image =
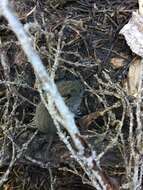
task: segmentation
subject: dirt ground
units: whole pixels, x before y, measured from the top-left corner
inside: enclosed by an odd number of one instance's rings
[[[77,119],[77,124],[82,134],[97,152],[98,154],[102,152],[117,134],[119,128],[118,124],[123,120],[121,130],[125,139],[128,134],[129,117],[128,110],[124,106],[124,100],[132,101],[132,97],[127,94],[123,89],[123,82],[126,80],[130,63],[136,58],[127,45],[123,36],[118,33],[128,21],[131,15],[132,11],[137,9],[137,0],[43,0],[11,0],[14,9],[15,9],[20,20],[27,28],[26,23],[34,23],[28,31],[33,41],[34,46],[40,55],[45,67],[50,70],[54,61],[57,45],[60,39],[60,47],[62,51],[59,60],[59,68],[56,74],[56,81],[60,80],[79,79],[83,83],[84,91],[80,108],[81,115]],[[35,85],[35,75],[33,70],[22,50],[18,41],[4,18],[0,18],[0,52],[5,56],[8,67],[4,69],[1,62],[0,67],[0,103],[1,129],[0,137],[1,145],[1,155],[3,162],[1,169],[1,174],[3,174],[7,167],[12,155],[12,147],[11,138],[16,145],[16,154],[19,155],[19,151],[27,140],[31,138],[35,130],[30,124],[35,113],[36,106],[40,101],[40,97]],[[69,153],[65,146],[57,137],[54,141],[51,149],[47,151],[47,147],[48,141],[45,134],[38,132],[21,155],[17,158],[7,181],[2,188],[5,190],[45,190],[49,189],[60,190],[77,190],[79,189],[86,190],[95,189],[86,183],[87,180],[78,164],[71,158]],[[109,148],[101,159],[101,166],[106,173],[117,181],[119,186],[126,181],[125,174],[125,167],[123,163],[124,151],[128,144],[123,145],[120,141]],[[119,65],[114,61],[119,59]]]

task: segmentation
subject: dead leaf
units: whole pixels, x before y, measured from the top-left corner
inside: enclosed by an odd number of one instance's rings
[[[4,190],[13,190],[13,187],[9,184],[5,184],[4,186]]]
[[[115,57],[113,58],[112,58],[110,62],[111,62],[111,63],[114,67],[115,68],[117,69],[123,67],[124,65],[124,61],[126,61],[122,58]]]
[[[129,68],[129,70],[127,78],[123,83],[124,83],[123,85],[125,89],[127,92],[127,94],[132,96],[137,97],[137,96],[139,92],[139,86],[141,78],[142,70],[143,69],[142,66],[143,66],[142,63],[141,58],[136,58],[131,64]]]
[[[120,106],[120,102],[117,102],[111,106],[104,108],[106,109],[100,110],[99,110],[95,112],[90,113],[80,118],[78,121],[79,126],[82,128],[82,127],[87,128],[98,118],[101,117],[105,116],[103,115],[115,108],[121,107]]]
[[[143,57],[143,16],[141,16],[138,12],[137,10],[137,12],[133,12],[132,15],[132,16],[128,23],[121,29],[120,34],[123,34],[125,38],[127,43],[133,52],[142,57]]]

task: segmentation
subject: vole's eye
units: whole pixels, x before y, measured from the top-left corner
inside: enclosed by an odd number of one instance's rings
[[[67,94],[65,95],[64,96],[65,101],[66,100],[70,98],[71,98],[71,94]]]

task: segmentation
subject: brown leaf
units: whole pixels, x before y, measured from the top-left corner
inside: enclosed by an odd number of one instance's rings
[[[129,96],[130,95],[136,97],[137,97],[137,96],[139,92],[139,86],[141,78],[142,68],[143,64],[142,66],[141,58],[136,58],[131,64],[129,70],[127,78],[127,80],[125,80],[123,85],[126,90]]]
[[[112,58],[110,62],[111,62],[111,63],[116,69],[120,68],[124,66],[124,59],[122,58],[121,58],[116,57]]]
[[[5,184],[4,186],[4,190],[13,190],[13,187],[9,184]]]

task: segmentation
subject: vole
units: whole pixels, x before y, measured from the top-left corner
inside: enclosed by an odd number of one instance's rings
[[[81,97],[83,93],[83,87],[80,81],[78,80],[70,80],[66,81],[63,81],[57,82],[57,86],[59,91],[64,99],[66,104],[72,112],[76,115],[77,115],[79,110],[78,111],[81,101]],[[34,123],[40,132],[45,133],[48,135],[52,136],[56,135],[56,128],[50,115],[48,111],[42,102],[41,102],[37,105],[36,112],[34,118]]]

